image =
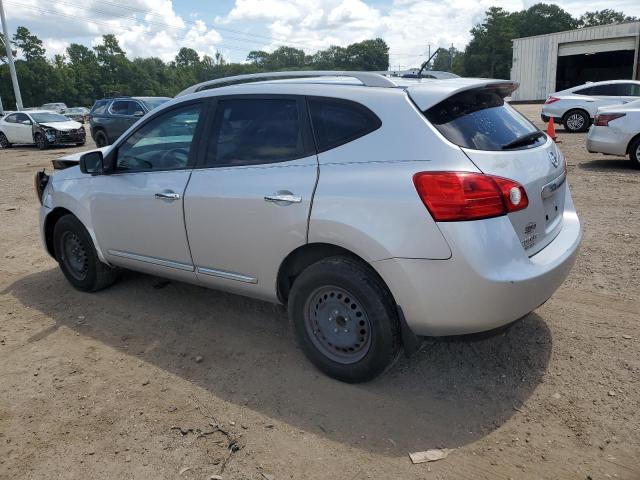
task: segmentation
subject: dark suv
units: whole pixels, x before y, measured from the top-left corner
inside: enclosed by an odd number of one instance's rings
[[[90,129],[91,135],[98,147],[102,147],[111,144],[123,133],[141,117],[158,106],[172,99],[168,97],[115,97],[113,98],[107,98],[96,101],[91,110],[89,117]]]

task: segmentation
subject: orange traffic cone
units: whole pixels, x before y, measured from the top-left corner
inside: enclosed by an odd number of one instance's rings
[[[547,128],[547,135],[552,138],[555,142],[557,142],[557,138],[555,130],[554,118],[550,116]]]

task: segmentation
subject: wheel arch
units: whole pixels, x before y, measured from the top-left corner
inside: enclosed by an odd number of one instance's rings
[[[640,133],[631,138],[632,139],[628,142],[625,152],[626,150],[626,154],[630,154],[631,152],[631,147],[636,141],[640,139]]]
[[[68,215],[72,215],[76,217],[72,212],[67,209],[63,207],[56,207],[46,216],[44,224],[44,235],[46,248],[51,257],[55,258],[55,252],[53,240],[53,234],[56,224],[63,216]]]
[[[312,264],[325,258],[336,256],[344,256],[353,259],[369,268],[380,280],[389,293],[393,297],[389,288],[384,280],[373,266],[361,256],[349,249],[338,245],[327,243],[308,243],[297,248],[291,252],[287,256],[281,263],[278,271],[276,288],[278,298],[282,303],[286,304],[290,290],[297,276],[306,268]]]

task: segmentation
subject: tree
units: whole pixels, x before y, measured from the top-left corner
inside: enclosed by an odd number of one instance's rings
[[[456,60],[463,54],[453,46],[448,49],[441,48],[437,51],[436,55],[433,60],[432,70],[441,71],[455,72],[454,67],[459,67],[460,63]]]
[[[19,26],[15,35],[14,33],[12,43],[20,50],[27,61],[37,59],[44,59],[45,51],[41,40],[36,36],[31,34],[31,32],[25,27]]]
[[[345,53],[347,68],[354,70],[361,70],[384,71],[388,69],[389,63],[389,49],[385,41],[381,38],[377,38],[372,40],[366,40],[347,46]]]
[[[578,22],[567,12],[558,6],[552,4],[538,3],[525,10],[512,13],[512,19],[515,33],[518,38],[545,34],[574,29],[578,27]]]
[[[268,52],[260,50],[254,50],[250,51],[246,58],[247,61],[257,66],[264,66],[268,60],[270,55]]]
[[[179,51],[178,55],[175,58],[175,62],[177,67],[188,68],[192,68],[197,66],[200,62],[200,58],[197,52],[193,49],[186,47],[182,47]]]
[[[512,53],[511,40],[516,37],[511,15],[500,7],[491,7],[486,12],[486,17],[483,23],[475,26],[471,31],[472,39],[466,49],[463,64],[464,74],[468,76],[496,78],[509,78]]]
[[[578,27],[589,27],[594,26],[628,22],[637,21],[638,17],[626,16],[623,12],[610,9],[604,9],[597,11],[588,11],[579,18],[578,23]]]

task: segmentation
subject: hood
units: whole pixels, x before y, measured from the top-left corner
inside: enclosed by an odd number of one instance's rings
[[[46,127],[52,128],[61,131],[65,131],[76,130],[83,126],[78,122],[71,120],[62,122],[49,122],[39,123],[39,125]]]
[[[54,169],[59,170],[65,169],[79,164],[80,157],[84,154],[94,151],[99,151],[106,155],[107,151],[113,147],[111,145],[105,147],[89,150],[78,152],[65,156],[52,160],[52,162]]]

